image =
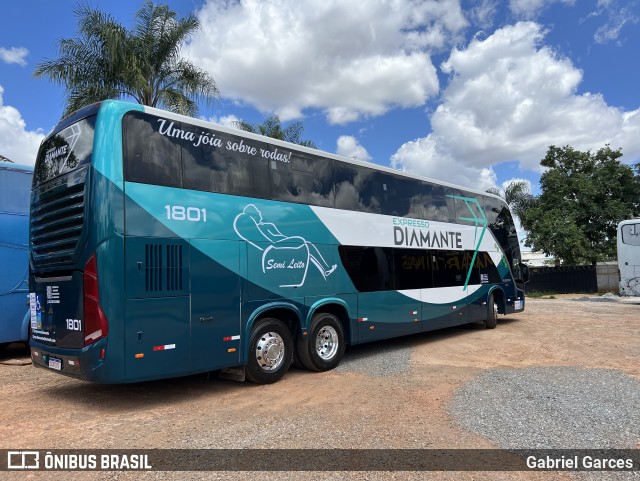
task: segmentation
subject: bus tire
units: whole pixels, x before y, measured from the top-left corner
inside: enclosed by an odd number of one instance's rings
[[[487,308],[488,312],[487,314],[487,318],[484,323],[486,329],[492,329],[496,328],[497,323],[498,311],[498,307],[493,294],[490,294],[487,304]]]
[[[309,330],[309,335],[299,339],[298,344],[298,355],[302,364],[309,370],[320,372],[330,370],[338,366],[343,356],[345,349],[345,340],[343,327],[339,319],[334,315],[330,313],[318,313],[313,316]]]
[[[265,318],[257,321],[252,330],[250,338],[248,363],[246,367],[246,377],[252,382],[258,384],[269,384],[280,380],[288,370],[292,362],[293,350],[293,343],[291,333],[285,324],[278,319],[270,318]]]

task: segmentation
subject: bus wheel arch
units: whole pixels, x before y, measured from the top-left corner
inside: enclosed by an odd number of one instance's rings
[[[491,290],[487,299],[487,315],[484,324],[486,329],[494,329],[497,324],[497,318],[499,313],[505,313],[505,299],[503,291],[498,288]]]
[[[504,315],[506,312],[506,298],[503,290],[499,288],[495,288],[490,292],[493,296],[498,308],[498,313]]]
[[[342,359],[346,347],[348,335],[348,316],[345,308],[337,304],[328,304],[319,307],[313,311],[306,334],[298,337],[296,348],[298,362],[307,369],[320,372],[331,370],[338,366]]]
[[[300,329],[301,323],[300,312],[293,306],[278,304],[269,305],[263,306],[255,311],[250,315],[248,320],[245,334],[245,338],[249,339],[251,333],[255,325],[263,319],[268,318],[272,318],[280,320],[290,331],[292,336],[296,337]]]

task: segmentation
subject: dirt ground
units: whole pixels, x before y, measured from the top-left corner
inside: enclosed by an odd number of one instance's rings
[[[467,326],[350,348],[345,355],[345,365],[380,362],[386,356],[395,356],[393,363],[403,363],[401,353],[407,354],[406,368],[392,375],[377,375],[374,369],[342,369],[320,374],[293,369],[278,384],[263,386],[227,381],[204,375],[124,386],[99,386],[76,381],[30,365],[27,351],[13,347],[0,355],[0,449],[167,448],[496,448],[490,441],[460,427],[445,408],[457,389],[486,369],[543,366],[570,366],[617,369],[640,380],[640,304],[613,302],[581,302],[565,299],[528,299],[525,313],[500,318],[496,330]],[[307,479],[310,473],[58,473],[0,473],[3,479],[167,479],[247,479]],[[315,479],[575,479],[571,474],[544,472],[443,473],[323,472],[313,474]]]

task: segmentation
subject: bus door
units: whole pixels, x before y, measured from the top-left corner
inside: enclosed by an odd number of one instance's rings
[[[241,266],[241,247],[243,243],[239,241],[193,239],[192,242],[190,271],[191,275],[191,367],[199,370],[208,369],[213,370],[240,364],[241,330],[240,326],[241,278],[239,274]]]

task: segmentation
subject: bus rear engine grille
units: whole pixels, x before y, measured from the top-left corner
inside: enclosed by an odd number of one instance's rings
[[[84,183],[80,183],[63,190],[59,190],[41,195],[39,200],[33,207],[31,214],[31,244],[33,259],[36,266],[44,266],[72,262],[83,229],[84,207]]]

